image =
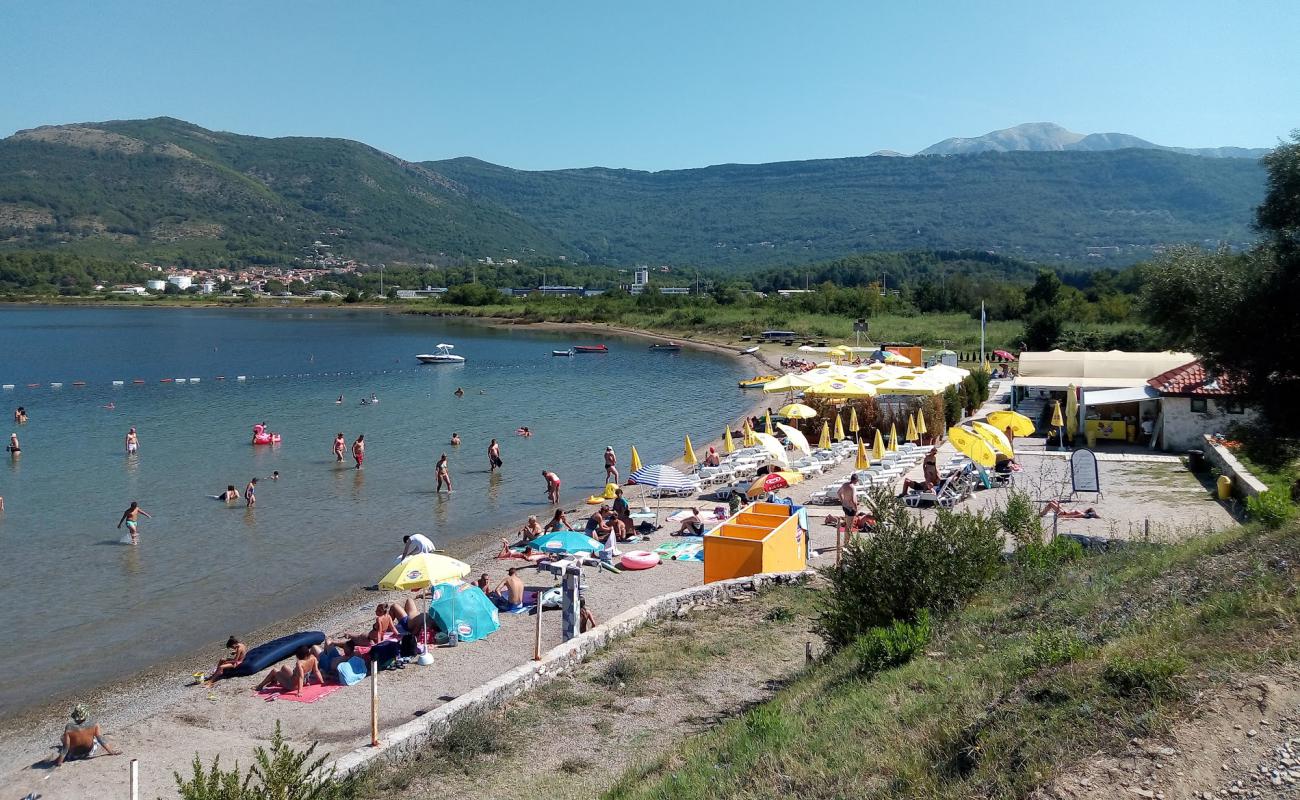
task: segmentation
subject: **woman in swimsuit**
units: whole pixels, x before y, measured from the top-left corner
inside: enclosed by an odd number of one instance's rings
[[[227,503],[233,503],[238,499],[239,494],[234,485],[228,485],[227,489],[216,497],[220,500]]]
[[[452,484],[449,474],[447,454],[443,453],[437,462],[435,468],[435,472],[437,480],[437,486],[436,491],[441,493],[444,482],[449,493],[452,489]]]
[[[458,433],[454,432],[451,436],[450,442],[451,446],[456,447],[460,446],[461,440]]]
[[[557,508],[552,518],[544,528],[544,532],[548,533],[559,530],[567,530],[572,528],[562,509]]]
[[[352,446],[352,452],[354,460],[356,464],[356,469],[361,469],[365,453],[365,449],[364,434],[360,434],[354,442]]]
[[[552,503],[558,505],[560,501],[559,494],[561,483],[560,479],[556,473],[548,470],[543,470],[542,473],[547,487],[546,491],[548,500]]]
[[[129,508],[124,512],[117,526],[118,530],[125,524],[130,535],[132,545],[138,545],[138,519],[140,514],[147,518],[152,518],[149,514],[140,507],[138,501],[132,501]]]
[[[341,463],[344,461],[344,457],[346,446],[345,438],[343,433],[339,432],[336,436],[333,446],[333,450],[337,463]]]
[[[271,670],[263,681],[254,690],[259,691],[270,686],[277,686],[284,692],[294,691],[300,696],[303,687],[308,683],[310,678],[314,676],[318,685],[324,683],[324,678],[320,670],[317,657],[311,648],[303,645],[296,653],[296,662],[292,667],[286,666]]]
[[[377,643],[382,641],[390,635],[395,638],[400,636],[393,618],[390,614],[389,603],[379,603],[375,610],[376,622],[371,631],[370,636],[372,642]]]
[[[229,676],[231,672],[243,662],[248,650],[247,646],[234,636],[230,636],[225,646],[231,651],[230,656],[219,660],[213,673],[204,681],[206,686],[212,686],[218,680]]]

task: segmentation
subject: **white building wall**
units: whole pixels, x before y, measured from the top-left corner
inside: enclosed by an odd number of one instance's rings
[[[191,277],[182,275],[176,275],[168,277],[168,282],[174,285],[179,289],[184,290],[189,288],[192,283]]]
[[[1227,412],[1227,402],[1207,397],[1205,413],[1191,411],[1192,398],[1185,397],[1163,396],[1161,400],[1161,412],[1163,416],[1162,435],[1163,448],[1168,451],[1180,451],[1202,447],[1204,434],[1227,433],[1232,425],[1253,422],[1257,413],[1249,407],[1241,414]]]

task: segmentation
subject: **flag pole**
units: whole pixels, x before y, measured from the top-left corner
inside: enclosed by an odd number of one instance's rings
[[[985,355],[986,339],[986,316],[985,303],[982,299],[981,304],[981,317],[980,315],[981,329],[980,364],[978,368],[982,369],[986,359]]]

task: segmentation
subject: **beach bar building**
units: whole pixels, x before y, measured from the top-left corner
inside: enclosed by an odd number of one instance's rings
[[[765,573],[804,570],[807,564],[807,532],[802,527],[799,509],[785,504],[758,502],[741,509],[703,537],[704,583]]]

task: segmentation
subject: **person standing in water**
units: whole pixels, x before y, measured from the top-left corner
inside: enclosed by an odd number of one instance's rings
[[[139,516],[142,515],[148,519],[152,516],[140,507],[138,501],[132,501],[128,509],[124,512],[117,526],[118,530],[125,524],[130,535],[133,546],[138,544],[138,524]]]
[[[125,449],[127,454],[134,454],[138,451],[139,445],[139,439],[135,428],[131,427],[125,437]]]
[[[354,442],[352,446],[352,454],[356,465],[356,469],[361,469],[365,454],[365,449],[364,434],[360,434]]]
[[[333,445],[333,452],[336,458],[336,463],[342,463],[344,460],[344,456],[346,448],[346,441],[343,433],[339,432],[336,436]]]
[[[256,503],[256,498],[255,493],[258,480],[255,476],[248,483],[244,491],[244,497],[246,501],[246,507],[252,508]]]
[[[449,473],[448,460],[447,454],[443,453],[437,462],[435,468],[437,483],[436,491],[441,492],[444,482],[449,493],[452,489],[452,484]]]
[[[546,485],[546,492],[548,500],[553,504],[558,505],[560,501],[559,494],[561,483],[560,479],[557,474],[552,471],[544,470],[542,472]]]
[[[451,446],[455,447],[459,447],[461,443],[461,439],[458,432],[454,432],[451,436],[450,441]]]
[[[21,447],[16,432],[11,434],[10,440],[7,449],[11,456],[17,457],[21,452]]]
[[[617,457],[612,446],[606,446],[604,454],[604,461],[606,473],[606,483],[612,483],[617,484],[619,480],[619,473],[617,469]]]
[[[495,471],[495,469],[503,466],[503,462],[500,456],[500,447],[496,439],[492,438],[487,451],[489,462],[489,473]]]

